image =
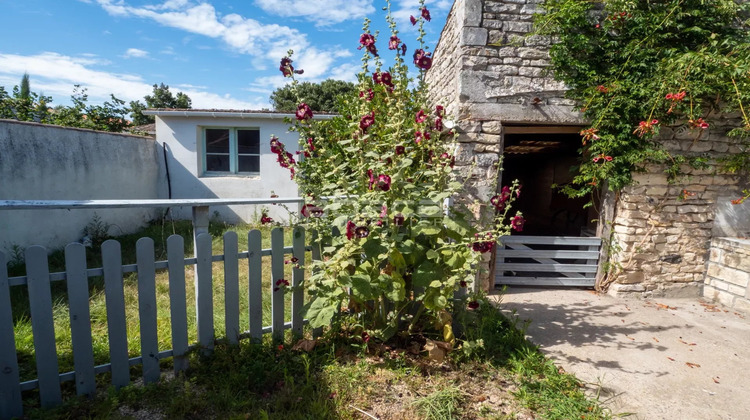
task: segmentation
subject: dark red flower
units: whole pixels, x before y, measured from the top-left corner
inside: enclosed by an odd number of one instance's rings
[[[415,134],[415,142],[418,144],[422,141],[424,137],[422,132],[420,131],[416,131]]]
[[[392,50],[397,50],[399,49],[399,45],[401,42],[401,40],[396,36],[394,35],[390,37],[389,44],[389,49]]]
[[[432,59],[429,55],[425,55],[421,57],[420,57],[418,61],[416,63],[417,67],[418,67],[423,70],[429,70],[431,67],[432,63]]]
[[[413,15],[411,16],[410,17],[410,21],[412,25],[416,25],[417,21],[417,20]]]
[[[375,39],[373,35],[367,33],[363,33],[360,37],[359,41],[361,45],[358,49],[365,47],[369,52],[375,56],[378,56],[376,47],[375,46]]]
[[[401,145],[399,145],[395,147],[395,153],[396,155],[400,155],[405,153],[405,147]]]
[[[398,226],[402,226],[404,224],[405,218],[402,214],[396,214],[398,215],[394,215],[393,220],[394,225]]]
[[[369,230],[370,229],[365,226],[359,226],[355,228],[355,236],[358,238],[365,238],[370,235],[369,234]]]
[[[391,182],[391,177],[387,175],[382,174],[378,176],[377,183],[377,187],[383,191],[388,191],[390,190]]]
[[[356,225],[351,221],[347,221],[346,228],[346,236],[348,240],[350,240],[354,238]]]
[[[321,217],[323,213],[322,209],[314,205],[310,204],[304,204],[301,210],[301,214],[305,217]]]
[[[362,117],[360,121],[359,126],[362,131],[366,133],[368,128],[374,124],[374,111],[373,111],[369,114],[367,114]]]
[[[444,107],[441,105],[437,105],[436,107],[436,111],[435,113],[437,117],[442,118],[444,114]]]
[[[407,48],[406,44],[402,44],[401,47],[401,55],[405,55],[407,50]]]
[[[525,223],[525,219],[520,215],[516,215],[511,221],[511,225],[512,229],[513,229],[520,232],[522,231]]]
[[[292,65],[291,66],[292,61],[289,57],[285,57],[281,59],[279,69],[285,77],[289,77],[290,76],[294,73],[294,69]]]
[[[462,280],[459,285],[461,285],[459,286],[463,288],[467,287],[467,282]]]
[[[368,91],[367,92],[361,91],[359,92],[359,96],[360,98],[364,98],[365,100],[370,101],[374,98],[374,92],[372,89],[368,89]]]
[[[283,152],[284,150],[284,145],[280,142],[278,138],[272,135],[270,143],[271,152],[275,154],[279,154]]]
[[[480,306],[478,301],[469,301],[467,305],[469,309],[474,310],[478,309],[479,307]]]
[[[392,78],[391,74],[387,72],[382,72],[381,75],[380,79],[382,84],[387,85],[385,86],[393,87]]]
[[[311,151],[315,151],[315,147],[313,142],[313,138],[309,137],[308,137],[306,141],[310,150]]]
[[[417,113],[415,117],[415,122],[418,123],[422,123],[426,120],[426,116],[424,111],[420,109]]]
[[[296,113],[296,118],[301,121],[310,119],[314,116],[313,115],[311,108],[305,103],[301,103],[298,107]]]
[[[269,217],[266,211],[264,210],[263,212],[262,210],[260,222],[264,225],[269,223],[273,223],[273,219]]]
[[[421,14],[424,19],[428,21],[432,20],[431,19],[430,13],[428,9],[426,7],[422,7],[424,8],[421,8]]]
[[[437,131],[442,131],[443,129],[443,127],[442,118],[436,118],[434,122],[434,129]]]
[[[516,193],[517,198],[520,197],[522,185],[518,184],[520,185],[517,186]]]

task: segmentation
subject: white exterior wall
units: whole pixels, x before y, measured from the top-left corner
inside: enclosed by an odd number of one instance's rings
[[[205,116],[172,116],[156,115],[156,125],[157,141],[161,144],[166,144],[168,159],[168,167],[173,198],[197,199],[204,198],[268,198],[274,193],[281,197],[298,197],[298,190],[296,182],[290,179],[290,171],[279,166],[276,160],[276,155],[270,152],[270,138],[273,134],[280,139],[288,151],[298,157],[295,152],[298,148],[298,133],[289,133],[289,126],[280,118],[257,117],[251,114],[244,114],[231,117],[213,117],[208,111]],[[211,127],[234,128],[255,128],[260,130],[260,176],[235,175],[202,175],[202,129]],[[230,223],[259,221],[262,208],[266,208],[270,217],[278,221],[288,221],[288,212],[280,206],[257,206],[243,205],[211,208],[211,215],[215,216],[217,211],[220,220]],[[175,208],[172,213],[176,218],[191,218],[190,208]],[[290,210],[297,212],[297,205],[290,205]]]
[[[165,198],[166,192],[160,149],[151,138],[5,120],[0,120],[0,200],[35,200],[140,199]],[[160,214],[158,209],[113,209],[104,210],[0,210],[0,250],[9,251],[14,245],[24,247],[37,244],[50,248],[60,247],[81,238],[84,227],[97,215],[105,222],[111,224],[110,234],[132,233]]]

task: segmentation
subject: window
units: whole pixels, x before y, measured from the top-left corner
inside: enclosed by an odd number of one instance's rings
[[[260,134],[258,129],[232,128],[203,128],[203,147],[203,173],[229,174],[260,174]]]

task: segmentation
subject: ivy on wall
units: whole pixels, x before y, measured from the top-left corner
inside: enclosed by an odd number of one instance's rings
[[[576,100],[591,126],[582,131],[582,160],[573,183],[563,188],[571,196],[589,196],[606,180],[610,189],[618,190],[631,182],[631,173],[649,163],[665,163],[669,176],[677,176],[682,165],[706,166],[705,158],[677,154],[662,147],[657,140],[660,127],[683,122],[699,136],[712,125],[712,118],[720,113],[738,113],[743,125],[727,134],[739,137],[745,151],[716,162],[721,170],[735,172],[750,169],[750,122],[745,105],[750,97],[750,28],[748,24],[750,4],[731,0],[667,0],[658,2],[643,0],[616,0],[597,2],[574,0],[547,0],[543,5],[545,13],[536,16],[537,33],[552,36],[555,41],[550,49],[553,76],[567,84],[569,97]]]

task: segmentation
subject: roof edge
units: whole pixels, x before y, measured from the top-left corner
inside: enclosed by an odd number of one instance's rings
[[[224,111],[194,110],[184,109],[186,110],[144,110],[142,114],[164,117],[201,117],[224,118],[259,119],[283,119],[287,117],[294,118],[296,114],[292,113],[262,112],[234,111],[222,110]],[[331,119],[338,114],[315,114],[312,119],[320,119],[324,120]]]

